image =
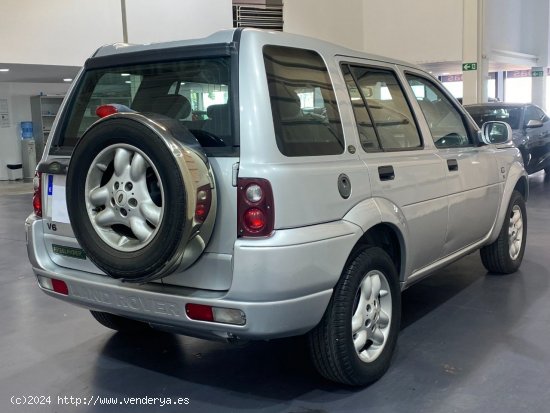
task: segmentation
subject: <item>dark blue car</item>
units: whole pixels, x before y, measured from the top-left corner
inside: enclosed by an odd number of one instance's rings
[[[550,117],[546,115],[544,111],[537,106],[532,104],[515,104],[498,102],[481,104],[465,105],[466,109],[479,126],[488,121],[503,121],[508,123],[512,128],[514,137],[513,138],[514,143],[520,150],[523,157],[525,168],[529,175],[544,169],[546,174],[550,175]]]

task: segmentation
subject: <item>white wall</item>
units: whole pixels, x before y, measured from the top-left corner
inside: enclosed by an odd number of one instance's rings
[[[363,0],[347,0],[343,2],[328,0],[284,0],[284,32],[305,35],[339,44],[357,50],[363,50]]]
[[[29,0],[0,0],[0,36],[2,40],[0,63],[48,64],[66,66],[81,66],[88,57],[101,45],[123,41],[121,0],[51,0],[47,1]],[[232,28],[232,0],[126,0],[129,42],[143,43],[201,37],[221,29]]]
[[[2,39],[0,62],[5,63],[49,64],[56,65],[80,66],[100,45],[122,41],[121,6],[118,0],[95,0],[91,1],[59,0],[40,1],[34,0],[2,0],[0,8],[0,39]]]
[[[494,49],[522,53],[521,40],[522,33],[521,28],[522,10],[526,3],[534,0],[527,0],[521,1],[513,0],[485,0],[485,33],[487,45],[487,53]]]
[[[0,180],[5,180],[8,178],[6,164],[21,163],[21,153],[20,122],[32,120],[31,115],[30,96],[37,95],[41,93],[50,95],[55,94],[60,94],[64,95],[67,91],[70,85],[66,83],[62,84],[58,84],[48,83],[44,84],[30,83],[4,83],[0,82],[0,99],[7,99],[10,113],[10,126],[6,128],[0,127]]]
[[[200,1],[165,0],[127,0],[126,5],[128,28],[128,39],[130,43],[147,43],[203,37],[221,29],[232,28],[232,0],[204,0]]]
[[[364,33],[364,48],[369,52],[416,63],[442,62],[449,61],[462,61],[462,54],[463,0],[418,0],[414,1],[402,0],[383,1],[379,0],[365,0],[363,9]]]
[[[536,66],[549,66],[548,58],[549,46],[549,29],[550,5],[548,0],[529,0],[522,2],[521,27],[520,45],[523,53],[533,54],[539,57],[539,61]]]

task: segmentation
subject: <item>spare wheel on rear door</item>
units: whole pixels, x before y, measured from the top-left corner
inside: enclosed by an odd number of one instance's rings
[[[67,204],[69,216],[75,236],[89,258],[109,276],[133,282],[144,282],[165,276],[176,269],[188,267],[201,255],[212,233],[216,211],[216,196],[212,170],[199,144],[187,130],[171,119],[157,116],[153,118],[137,113],[125,113],[110,116],[97,122],[87,130],[74,149],[67,175]]]

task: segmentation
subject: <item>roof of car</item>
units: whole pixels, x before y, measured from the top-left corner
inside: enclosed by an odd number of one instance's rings
[[[292,44],[298,47],[317,49],[321,48],[328,49],[336,55],[355,57],[359,57],[372,60],[405,66],[417,69],[427,73],[424,69],[408,62],[355,50],[351,49],[325,41],[306,36],[282,32],[271,31],[248,28],[239,28],[218,31],[206,37],[200,38],[174,41],[144,44],[137,44],[117,43],[103,46],[96,51],[92,57],[98,57],[128,53],[155,50],[175,48],[189,46],[197,46],[218,43],[231,43],[236,37],[236,32],[246,33],[246,36],[272,36],[282,42]]]
[[[527,103],[520,103],[498,102],[486,102],[488,103],[467,104],[463,106],[466,108],[481,108],[485,107],[490,108],[497,108],[501,107],[516,108],[531,106],[533,104]]]

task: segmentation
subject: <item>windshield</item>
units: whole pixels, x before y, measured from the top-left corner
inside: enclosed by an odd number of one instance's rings
[[[235,140],[232,134],[231,116],[230,57],[216,57],[163,63],[141,64],[129,66],[102,69],[88,70],[81,81],[75,97],[71,102],[70,111],[59,136],[54,144],[55,148],[72,149],[88,128],[99,119],[95,111],[100,105],[113,104],[123,105],[134,111],[164,115],[177,120],[194,134],[203,147],[233,147]]]
[[[500,107],[490,106],[492,107],[466,107],[466,109],[480,128],[483,123],[490,121],[502,121],[508,123],[512,129],[519,129],[521,113],[521,107],[508,107],[504,106]]]

